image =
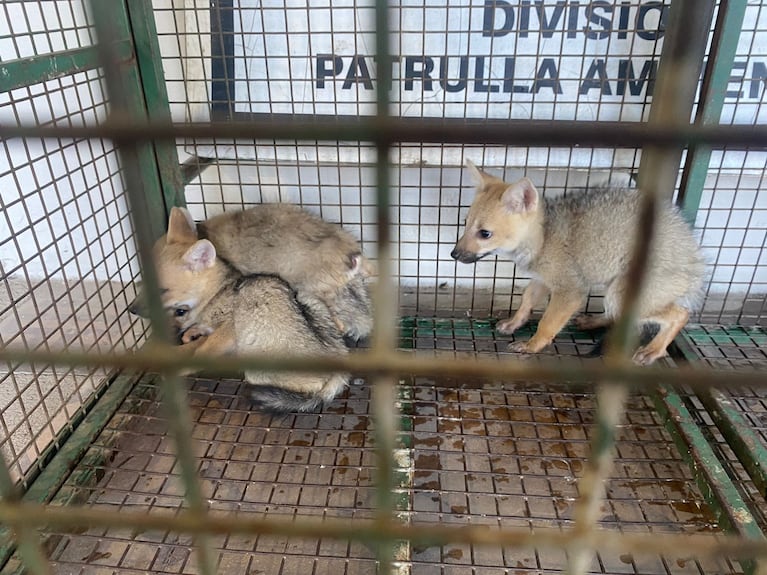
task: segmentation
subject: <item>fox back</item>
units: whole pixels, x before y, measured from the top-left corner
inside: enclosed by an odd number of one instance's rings
[[[263,204],[240,212],[227,212],[199,224],[200,236],[208,239],[216,246],[219,257],[227,261],[245,275],[257,273],[273,273],[279,275],[297,290],[324,298],[325,294],[336,294],[353,276],[370,276],[371,266],[362,254],[357,240],[340,226],[327,222],[297,206],[288,204]]]
[[[465,229],[452,252],[454,258],[467,264],[495,254],[506,255],[552,291],[566,291],[585,296],[592,287],[613,285],[613,298],[606,298],[607,314],[614,317],[620,304],[622,284],[636,241],[649,241],[636,235],[641,198],[637,190],[605,187],[592,189],[553,199],[543,199],[527,177],[512,184],[485,173],[468,163],[477,185],[477,192],[468,212]],[[646,288],[640,311],[654,309],[672,302],[691,310],[699,303],[705,266],[691,229],[674,207],[662,206],[658,209],[646,273]]]
[[[175,307],[178,302],[194,303],[205,297],[209,288],[221,279],[213,270],[190,270],[184,254],[199,240],[210,242],[215,248],[216,256],[243,274],[274,274],[280,276],[302,295],[322,301],[331,311],[337,310],[345,333],[354,340],[368,336],[372,328],[372,313],[369,303],[370,295],[366,280],[374,272],[371,263],[364,257],[355,238],[338,225],[327,222],[297,206],[286,204],[264,204],[243,211],[227,212],[196,225],[188,211],[176,207],[171,210],[167,234],[156,242],[153,255],[161,280],[165,307]],[[134,314],[147,315],[142,295],[129,308]],[[346,297],[350,294],[361,297]]]
[[[237,354],[258,353],[303,356],[329,355],[342,356],[349,352],[326,306],[312,297],[301,297],[284,281],[276,276],[262,275],[244,276],[235,283],[232,313]],[[269,373],[250,371],[245,374],[250,385],[247,391],[255,405],[263,410],[275,412],[302,411],[312,410],[323,402],[333,400],[348,384],[349,374],[323,373],[301,373],[291,372]]]

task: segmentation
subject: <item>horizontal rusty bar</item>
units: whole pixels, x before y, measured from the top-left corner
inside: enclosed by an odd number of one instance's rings
[[[222,376],[235,376],[247,370],[277,371],[344,372],[397,376],[430,376],[455,378],[456,382],[447,385],[460,385],[460,377],[510,381],[549,381],[563,383],[589,383],[608,380],[632,385],[638,388],[651,389],[660,382],[670,385],[685,385],[693,389],[749,385],[760,387],[767,385],[763,373],[754,371],[709,370],[703,371],[688,367],[666,368],[657,367],[651,368],[635,366],[628,360],[617,361],[609,366],[601,362],[583,362],[576,359],[554,362],[540,362],[512,359],[462,359],[439,357],[428,357],[410,352],[358,351],[345,357],[273,355],[211,356],[184,356],[180,346],[154,341],[135,353],[110,353],[62,352],[0,348],[0,360],[14,364],[26,364],[80,366],[107,366],[126,370],[175,373],[192,369]]]
[[[295,116],[260,118],[246,122],[180,123],[176,124],[131,120],[113,115],[111,119],[98,125],[83,126],[0,125],[0,137],[83,138],[105,138],[117,140],[140,141],[163,138],[272,140],[355,141],[389,145],[398,143],[491,144],[526,146],[581,146],[620,148],[636,148],[644,145],[671,146],[705,144],[715,148],[726,146],[731,149],[767,149],[767,126],[721,125],[687,125],[682,127],[656,126],[640,123],[528,120],[475,120],[415,118],[386,118],[316,117],[312,119]]]
[[[304,518],[300,521],[213,515],[188,511],[149,514],[124,510],[116,514],[113,510],[74,506],[61,507],[0,502],[0,522],[15,526],[46,526],[50,529],[75,530],[98,527],[140,531],[174,531],[193,534],[265,534],[294,537],[343,539],[361,541],[408,540],[417,544],[433,546],[457,542],[472,545],[494,545],[507,547],[568,548],[587,546],[598,551],[707,558],[724,556],[734,558],[767,557],[767,542],[750,540],[734,536],[717,536],[682,533],[677,534],[625,533],[600,529],[580,533],[573,529],[537,528],[532,532],[527,528],[492,529],[485,525],[453,526],[438,524],[405,525],[395,520],[345,520],[335,519],[313,520]]]

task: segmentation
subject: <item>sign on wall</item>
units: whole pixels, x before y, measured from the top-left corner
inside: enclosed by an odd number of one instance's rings
[[[211,10],[212,81],[210,91],[214,114],[236,119],[261,115],[362,116],[375,114],[376,87],[379,67],[389,66],[393,80],[390,89],[393,113],[405,117],[606,121],[643,121],[648,116],[669,4],[655,0],[608,1],[506,0],[423,2],[395,2],[390,4],[391,57],[383,63],[375,53],[374,5],[349,0],[304,4],[283,0],[218,0]],[[723,121],[752,124],[756,121],[767,75],[767,39],[753,35],[744,39],[745,55],[734,64]]]

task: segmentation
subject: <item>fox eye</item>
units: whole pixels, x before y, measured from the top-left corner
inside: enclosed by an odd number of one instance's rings
[[[487,239],[491,238],[493,234],[491,231],[484,229],[480,229],[477,233],[479,237],[483,239]]]
[[[177,317],[184,317],[187,313],[189,311],[188,308],[181,307],[174,309],[174,315]]]

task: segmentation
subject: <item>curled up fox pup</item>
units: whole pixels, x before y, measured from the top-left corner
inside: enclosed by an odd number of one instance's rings
[[[535,354],[546,347],[576,312],[582,308],[591,289],[602,285],[605,290],[603,315],[577,315],[576,325],[583,330],[610,326],[620,312],[627,281],[626,272],[635,245],[640,196],[637,190],[604,187],[553,199],[543,198],[527,177],[511,184],[486,173],[467,161],[467,166],[477,185],[476,195],[469,210],[464,231],[451,253],[453,258],[463,263],[473,263],[492,254],[506,255],[532,277],[515,314],[495,326],[500,334],[511,334],[527,323],[533,309],[550,296],[549,302],[531,340],[510,344],[510,350]],[[689,313],[700,300],[704,268],[701,254],[690,228],[675,209],[669,206],[658,211],[642,292],[637,303],[637,317],[639,325],[656,324],[660,327],[654,338],[634,352],[633,361],[641,365],[649,364],[666,354],[666,348],[688,321]]]
[[[316,296],[297,292],[279,276],[265,273],[243,274],[220,258],[213,243],[206,239],[198,239],[192,228],[179,225],[182,219],[170,224],[168,234],[155,245],[155,259],[164,264],[157,267],[160,285],[164,287],[163,304],[171,314],[174,327],[182,333],[179,353],[200,354],[219,356],[242,355],[253,353],[304,356],[342,356],[348,353],[343,337],[328,306]],[[248,395],[256,407],[271,412],[308,411],[333,398],[347,386],[349,375],[344,373],[307,373],[291,372],[269,373],[246,371]]]
[[[323,355],[335,357],[348,354],[345,338],[355,340],[367,336],[372,326],[372,309],[366,280],[372,269],[354,238],[340,227],[325,221],[295,206],[284,204],[264,204],[242,212],[226,213],[196,225],[187,210],[172,208],[167,233],[156,242],[153,251],[163,306],[167,310],[183,344],[176,349],[179,353],[221,356],[256,354],[294,355],[300,357]],[[348,383],[349,375],[345,373],[258,372],[249,370],[244,376],[250,385],[244,388],[256,408],[273,412],[308,411],[337,396]],[[140,296],[131,307],[132,313],[144,313]]]

